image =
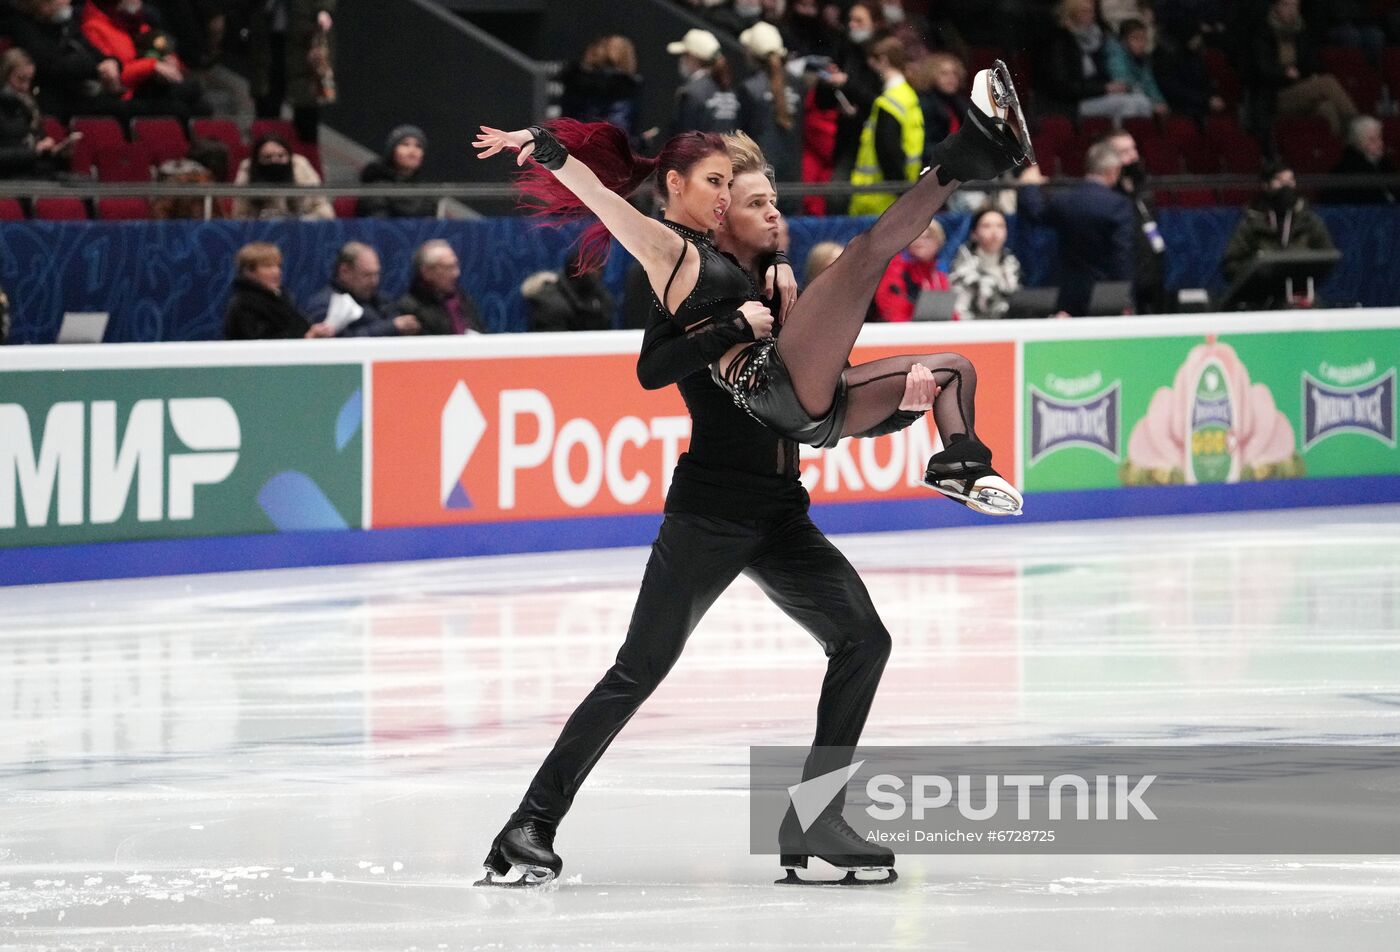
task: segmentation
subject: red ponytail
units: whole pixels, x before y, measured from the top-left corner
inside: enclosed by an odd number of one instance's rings
[[[669,140],[655,158],[639,156],[632,151],[625,132],[608,123],[585,123],[561,117],[542,124],[564,145],[572,157],[586,164],[609,190],[628,198],[655,172],[659,177],[655,188],[662,199],[666,198],[664,176],[674,168],[684,176],[701,159],[711,154],[727,152],[723,139],[715,134],[694,132],[682,134]],[[556,227],[577,221],[592,221],[578,241],[578,273],[600,267],[606,262],[610,249],[610,235],[606,228],[581,201],[547,170],[532,162],[514,178],[521,195],[521,205],[546,226]]]

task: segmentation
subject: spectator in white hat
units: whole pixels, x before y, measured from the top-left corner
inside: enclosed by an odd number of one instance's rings
[[[668,44],[667,51],[680,57],[679,70],[686,82],[678,91],[672,134],[693,131],[724,133],[738,129],[739,103],[728,62],[721,51],[719,42],[710,31],[691,29],[681,40]]]
[[[748,54],[755,71],[739,87],[740,113],[739,127],[755,140],[770,163],[777,181],[798,181],[801,173],[803,94],[785,67],[787,54],[779,29],[766,22],[759,22],[746,29],[738,38]],[[787,214],[794,209],[785,208]]]

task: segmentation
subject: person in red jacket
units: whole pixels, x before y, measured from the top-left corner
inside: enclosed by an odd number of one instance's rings
[[[919,294],[923,290],[950,291],[949,277],[938,265],[938,257],[946,243],[946,233],[938,220],[932,220],[927,228],[906,250],[891,261],[876,291],[869,320],[885,322],[907,322],[911,320]]]
[[[189,78],[185,66],[176,53],[172,36],[162,29],[158,13],[140,0],[92,0],[83,7],[80,23],[84,36],[101,53],[118,61],[121,67],[121,79],[136,114],[177,116],[182,119],[210,115],[211,111],[198,84]]]

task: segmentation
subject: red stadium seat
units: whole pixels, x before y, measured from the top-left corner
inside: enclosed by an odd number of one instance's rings
[[[13,221],[22,220],[26,217],[22,206],[18,199],[10,198],[0,198],[0,221]]]
[[[332,199],[332,204],[337,218],[344,219],[356,217],[356,210],[357,198],[351,194],[344,196],[337,196]]]
[[[151,218],[151,209],[148,201],[143,198],[102,198],[97,201],[97,217],[101,220],[143,220]]]
[[[1160,132],[1155,118],[1149,117],[1129,117],[1122,120],[1122,128],[1140,142],[1145,139],[1159,138]]]
[[[1189,188],[1177,190],[1170,194],[1170,202],[1161,200],[1167,193],[1158,193],[1158,204],[1179,207],[1203,207],[1215,205],[1217,201],[1214,190],[1209,188]]]
[[[1237,174],[1257,175],[1261,169],[1262,158],[1259,146],[1249,137],[1242,135],[1237,138],[1223,140],[1218,143],[1224,171]]]
[[[1240,80],[1222,50],[1208,46],[1203,52],[1207,67],[1221,96],[1230,107],[1239,105],[1241,92]]]
[[[1329,124],[1319,116],[1292,116],[1278,118],[1274,124],[1274,135],[1280,153],[1298,174],[1325,174],[1330,172],[1340,160],[1344,147],[1341,141],[1336,138]]]
[[[178,119],[159,117],[134,119],[132,125],[133,141],[145,145],[150,152],[153,162],[157,164],[186,157],[190,144]]]
[[[35,201],[34,206],[35,218],[41,220],[57,221],[80,220],[87,220],[88,216],[87,207],[81,199],[73,198],[40,198]]]
[[[1182,156],[1186,169],[1189,173],[1205,175],[1221,173],[1222,167],[1222,153],[1217,145],[1199,137],[1190,141],[1178,141],[1178,149]]]
[[[1363,113],[1372,113],[1381,95],[1381,77],[1371,65],[1360,48],[1343,46],[1327,46],[1320,51],[1320,58],[1325,72],[1331,73],[1348,92],[1357,108]]]
[[[1063,141],[1075,137],[1075,132],[1072,122],[1068,117],[1058,114],[1047,114],[1040,118],[1036,135],[1037,139],[1044,138],[1048,140]]]
[[[121,126],[115,119],[108,117],[74,117],[69,124],[70,132],[83,136],[75,143],[72,159],[72,171],[79,174],[89,174],[93,167],[97,153],[107,148],[121,146],[127,141]]]
[[[142,143],[123,143],[119,146],[106,148],[98,152],[95,160],[98,182],[150,182],[153,176],[151,151]]]
[[[1200,128],[1194,119],[1180,114],[1168,114],[1164,119],[1162,124],[1164,136],[1174,141],[1180,146],[1184,143],[1199,141],[1201,134]]]
[[[244,140],[239,128],[233,121],[226,119],[194,119],[191,124],[192,136],[197,139],[205,139],[219,142],[226,146],[229,154],[228,173],[228,180],[233,181],[236,176],[238,168],[242,161],[250,156],[250,147]]]
[[[43,134],[47,137],[59,141],[68,137],[69,131],[65,125],[55,117],[49,116],[42,117]]]
[[[1079,119],[1079,131],[1081,136],[1091,142],[1109,131],[1113,128],[1112,121],[1106,117],[1089,117]]]
[[[1173,142],[1163,139],[1144,139],[1138,142],[1138,150],[1145,170],[1151,175],[1176,175],[1182,172],[1182,154]]]
[[[251,124],[249,136],[250,141],[254,141],[264,135],[276,135],[283,139],[290,145],[295,146],[301,142],[291,121],[280,119],[255,119]]]

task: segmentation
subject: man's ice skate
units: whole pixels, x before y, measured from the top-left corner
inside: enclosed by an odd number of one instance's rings
[[[974,106],[967,111],[962,127],[933,147],[930,167],[936,168],[940,183],[992,180],[1017,166],[1036,162],[1026,119],[1006,65],[998,60],[992,68],[980,71],[974,81],[971,95]]]
[[[1019,492],[991,468],[991,451],[976,438],[961,434],[952,434],[947,447],[929,460],[924,479],[925,485],[983,514],[999,516],[1023,514],[1023,500]]]
[[[552,849],[554,830],[531,819],[520,824],[509,827],[497,837],[484,863],[485,875],[476,885],[506,887],[527,887],[542,886],[557,878],[562,868],[562,859]]]
[[[890,849],[868,842],[847,824],[839,810],[826,810],[804,833],[794,809],[789,808],[779,832],[780,863],[786,870],[784,878],[774,881],[783,885],[850,886],[885,885],[895,882],[898,877],[894,869],[895,855]],[[805,879],[797,875],[796,869],[807,869],[809,860],[814,856],[835,867],[847,871],[841,880],[821,880]]]

